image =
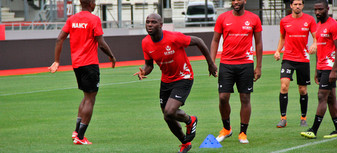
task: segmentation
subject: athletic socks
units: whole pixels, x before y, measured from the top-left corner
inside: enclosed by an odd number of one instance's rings
[[[223,124],[223,126],[226,130],[230,130],[230,119],[225,119],[227,120],[222,120]]]
[[[76,126],[75,131],[78,133],[80,125],[81,119],[83,118],[77,117]]]
[[[337,116],[336,118],[332,118],[333,123],[335,127],[336,132],[337,130]]]
[[[79,129],[78,132],[78,137],[81,141],[84,137],[84,133],[85,133],[88,126],[89,125],[83,124],[85,123],[80,123]]]
[[[281,115],[282,117],[286,116],[287,109],[288,99],[288,93],[282,94],[281,92],[279,96],[280,109]]]
[[[248,127],[248,124],[241,123],[240,129],[240,133],[244,132],[245,135]]]
[[[307,112],[308,100],[308,94],[304,95],[300,95],[300,99],[301,113],[302,117],[306,117]]]
[[[323,117],[321,116],[315,115],[315,118],[314,123],[312,127],[313,130],[316,136],[319,127],[323,119]]]

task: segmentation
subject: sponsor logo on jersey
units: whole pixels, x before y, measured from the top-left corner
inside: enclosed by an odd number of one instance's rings
[[[309,28],[301,28],[302,31],[309,31]]]
[[[88,24],[86,23],[72,23],[72,28],[81,28],[86,29],[86,28]]]
[[[245,22],[245,26],[242,26],[242,29],[245,30],[252,30],[252,26],[251,28],[250,23],[251,22],[247,21]]]
[[[168,56],[166,55],[171,55],[175,53],[175,51],[173,50],[171,50],[171,46],[167,45],[165,49],[167,50],[164,52],[164,55]]]
[[[328,30],[326,28],[322,31],[324,32],[319,35],[322,37],[330,37],[330,34],[328,34]]]

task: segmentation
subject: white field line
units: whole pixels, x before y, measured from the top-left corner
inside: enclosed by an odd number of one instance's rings
[[[62,90],[73,89],[77,89],[77,85],[76,87],[60,88],[45,90],[41,90],[25,92],[10,93],[4,94],[0,94],[0,98],[2,96],[8,96],[17,95],[28,94],[44,92],[57,91]],[[123,84],[138,83],[142,82],[157,81],[161,79],[145,79],[141,81],[138,81],[140,80],[125,82],[120,82],[112,83],[100,84],[100,87],[104,86],[113,85]],[[204,76],[209,74],[200,74],[198,75],[194,75],[197,76]]]
[[[308,143],[306,144],[293,147],[289,148],[276,151],[270,153],[280,153],[290,151],[301,148],[314,145],[323,143],[335,140],[337,139],[337,136],[336,138],[328,139],[320,141]]]
[[[44,92],[57,91],[62,90],[73,89],[77,89],[77,85],[76,87],[60,88],[45,90],[40,90],[34,91],[24,92],[12,93],[4,94],[0,94],[0,96],[6,96],[17,95],[28,94],[37,93]],[[112,83],[100,84],[100,87],[103,86],[123,84],[138,83],[142,82],[157,81],[161,79],[145,79],[147,80],[138,81],[140,80],[135,81],[123,82]]]

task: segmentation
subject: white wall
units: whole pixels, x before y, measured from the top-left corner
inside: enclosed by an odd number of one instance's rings
[[[6,31],[6,40],[12,40],[33,39],[56,39],[60,31],[58,30],[50,30],[44,31],[37,30],[33,31]],[[263,50],[266,51],[271,51],[276,50],[279,39],[279,26],[274,25],[268,26],[270,25],[263,25],[262,37],[263,41]],[[136,35],[145,35],[146,33],[145,28],[140,28],[142,29],[104,29],[104,36],[115,36]],[[213,27],[209,27],[207,28],[174,28],[173,27],[174,31],[179,31],[184,33],[203,32],[213,32]],[[308,47],[309,46],[310,46],[312,42],[312,37],[310,34],[309,39]]]

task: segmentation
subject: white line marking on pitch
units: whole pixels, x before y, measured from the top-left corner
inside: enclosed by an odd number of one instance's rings
[[[293,147],[285,149],[283,149],[278,151],[270,152],[273,153],[280,153],[290,151],[301,148],[308,146],[319,144],[335,140],[336,139],[337,139],[337,137],[335,138],[329,139],[324,140],[315,142],[308,143],[306,144]]]
[[[45,90],[41,90],[26,92],[11,93],[5,94],[0,94],[0,96],[9,96],[14,95],[29,94],[33,93],[46,92],[55,91],[62,90],[73,89],[77,89],[77,87],[71,87],[67,88],[61,88],[55,89]],[[133,83],[142,82],[138,80],[137,81],[121,82],[114,83],[100,84],[100,86],[114,85],[117,84],[126,84]],[[147,80],[141,80],[144,82],[153,81],[157,81],[161,79],[149,79]]]
[[[62,90],[73,89],[77,89],[77,85],[76,87],[60,88],[56,89],[42,90],[32,91],[26,92],[10,93],[4,94],[0,94],[0,96],[7,96],[16,95],[29,94],[33,93],[46,92]],[[108,83],[104,84],[100,84],[100,87],[110,85],[123,84],[136,83],[140,82],[157,81],[161,79],[145,79],[147,80],[138,81],[140,80],[134,81],[124,82]],[[200,74],[198,75],[194,75],[197,76],[204,76],[209,74]]]

